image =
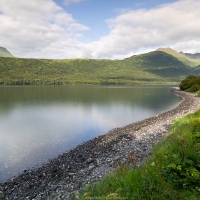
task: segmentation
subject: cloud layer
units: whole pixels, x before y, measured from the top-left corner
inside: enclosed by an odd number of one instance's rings
[[[81,40],[82,34],[90,28],[77,22],[70,13],[67,13],[64,9],[60,7],[52,0],[36,0],[32,1],[22,0],[18,1],[12,0],[0,0],[0,22],[1,26],[0,35],[0,46],[7,47],[15,56],[23,57],[67,58],[81,57],[104,58],[122,58],[135,53],[151,50],[160,47],[171,47],[177,50],[181,50],[189,52],[195,52],[200,51],[200,13],[198,8],[200,7],[200,1],[194,0],[179,0],[175,3],[167,4],[151,9],[135,10],[131,10],[112,19],[108,19],[107,23],[110,29],[110,33],[96,41],[86,43]],[[80,0],[65,0],[67,4],[80,2]]]
[[[32,1],[22,0],[18,1],[14,0],[0,0],[0,22],[1,26],[0,37],[0,45],[6,47],[17,56],[24,57],[51,57],[49,58],[73,57],[77,49],[80,49],[81,45],[78,41],[80,36],[80,32],[88,29],[89,28],[73,20],[73,16],[66,12],[60,7],[51,0],[36,0]]]
[[[170,46],[178,50],[192,51],[196,51],[200,50],[200,12],[197,10],[200,6],[200,1],[190,0],[182,0],[172,4],[167,4],[157,8],[148,10],[139,10],[129,11],[128,13],[120,15],[113,19],[108,20],[107,22],[110,28],[110,34],[91,44],[88,46],[98,47],[100,48],[94,48],[91,50],[93,57],[119,57],[124,55],[146,49],[154,49],[160,47],[166,47]]]

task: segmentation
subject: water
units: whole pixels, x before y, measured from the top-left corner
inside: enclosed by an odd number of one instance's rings
[[[123,126],[133,122],[141,120],[145,118],[159,114],[174,107],[180,102],[180,98],[169,92],[169,87],[114,87],[92,86],[44,86],[14,87],[2,86],[0,89],[0,182],[3,182],[10,178],[17,175],[27,169],[39,166],[44,163],[62,153],[74,147],[83,142],[105,133],[114,128]]]

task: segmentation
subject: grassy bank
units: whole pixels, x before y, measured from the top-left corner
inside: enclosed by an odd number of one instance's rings
[[[86,188],[78,198],[79,199],[131,199],[135,200],[146,199],[157,199],[162,200],[169,199],[194,200],[200,199],[200,110],[195,113],[188,115],[176,121],[165,139],[161,141],[155,146],[151,156],[143,167],[134,167],[134,158],[131,166],[119,166],[117,170],[112,174],[108,175],[102,180]]]

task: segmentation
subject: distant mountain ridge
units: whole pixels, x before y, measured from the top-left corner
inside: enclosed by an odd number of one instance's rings
[[[182,54],[183,54],[188,57],[194,59],[200,59],[200,53],[193,53],[195,54],[189,53],[185,53],[181,51],[182,52],[178,52]]]
[[[200,59],[193,59],[189,58],[183,54],[179,53],[172,49],[168,48],[162,48],[151,52],[133,56],[120,60],[96,59],[68,59],[58,60],[46,59],[12,58],[0,58],[0,84],[9,85],[55,85],[78,84],[89,84],[112,85],[172,85],[177,84],[188,75],[200,75]]]
[[[5,47],[1,47],[0,45],[0,57],[14,57]]]

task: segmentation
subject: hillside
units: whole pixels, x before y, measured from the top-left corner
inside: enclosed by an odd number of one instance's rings
[[[158,77],[153,74],[139,69],[135,69],[135,67],[123,65],[120,61],[106,60],[84,59],[62,60],[31,59],[11,58],[0,58],[0,83],[3,84],[68,84],[129,84],[141,84],[147,82],[150,80],[155,81],[162,82],[164,81],[162,77]]]
[[[15,57],[5,48],[0,46],[0,57]]]
[[[39,59],[6,58],[0,58],[0,84],[18,85],[37,84],[53,84],[57,85],[62,84],[100,84],[107,85],[114,84],[125,85],[148,84],[176,84],[185,77],[191,74],[196,75],[200,73],[200,69],[191,65],[176,56],[162,51],[154,51],[152,52],[131,57],[121,60],[109,60],[87,59],[71,59],[61,60]]]
[[[186,56],[185,54],[179,53],[174,50],[170,48],[160,48],[156,51],[161,51],[169,54],[173,56],[185,64],[192,67],[195,67],[200,64],[200,59],[193,59]]]
[[[138,69],[142,70],[143,71],[148,72],[157,76],[157,77],[161,77],[169,81],[173,81],[177,82],[181,80],[181,79],[189,74],[193,73],[193,69],[189,66],[182,62],[180,60],[173,56],[167,53],[159,51],[155,51],[149,53],[131,57],[124,60],[127,62],[127,65],[134,66]]]
[[[200,65],[199,65],[194,69],[194,73],[192,73],[198,76],[200,76]]]

